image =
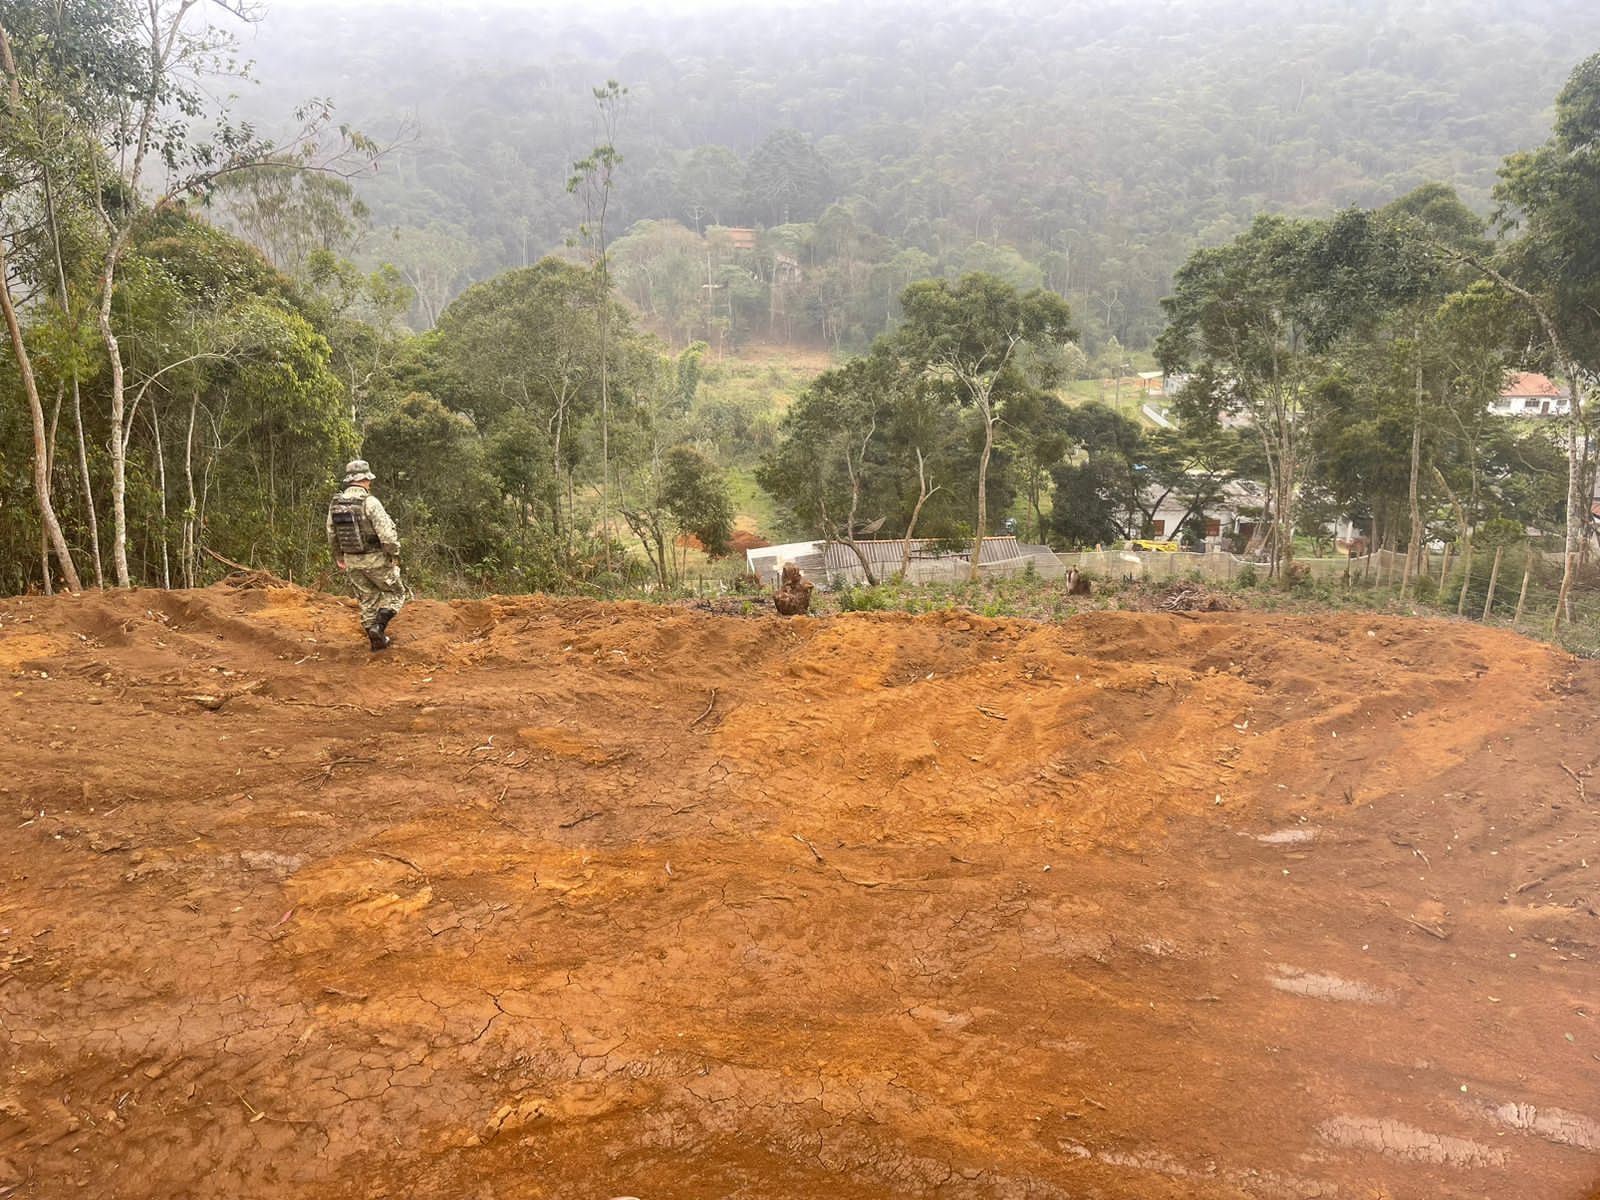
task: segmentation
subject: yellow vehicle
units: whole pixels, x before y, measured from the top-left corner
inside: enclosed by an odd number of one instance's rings
[[[1168,553],[1175,553],[1179,551],[1180,547],[1179,543],[1174,541],[1160,541],[1139,539],[1126,542],[1125,549],[1131,551],[1146,551]]]

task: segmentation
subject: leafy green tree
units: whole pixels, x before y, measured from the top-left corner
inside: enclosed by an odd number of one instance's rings
[[[683,153],[677,165],[673,182],[680,216],[688,220],[696,232],[703,232],[707,226],[724,224],[723,216],[739,203],[744,171],[744,167],[737,154],[724,145],[699,145]]]
[[[362,454],[381,473],[387,504],[406,532],[407,553],[420,580],[427,581],[445,572],[493,570],[506,535],[499,489],[486,461],[484,444],[467,415],[450,411],[434,397],[417,392],[404,398],[397,406],[372,422],[365,431]]]
[[[1265,215],[1227,246],[1197,251],[1177,274],[1173,296],[1163,301],[1170,323],[1158,342],[1158,356],[1167,372],[1194,371],[1190,403],[1245,417],[1259,436],[1267,462],[1271,519],[1270,526],[1271,574],[1276,574],[1293,558],[1299,495],[1309,476],[1320,383],[1328,371],[1329,353],[1340,338],[1388,307],[1414,283],[1396,252],[1397,238],[1365,212],[1348,210],[1323,223]]]
[[[745,166],[743,191],[745,211],[763,224],[776,225],[817,219],[836,194],[829,166],[808,137],[793,129],[779,129],[768,135],[750,156]]]
[[[544,456],[548,464],[535,487],[530,465],[518,474],[518,493],[531,504],[521,510],[526,521],[536,493],[557,538],[565,538],[575,518],[577,474],[586,466],[584,433],[599,414],[602,347],[593,273],[575,264],[552,258],[528,268],[509,271],[467,290],[441,314],[431,348],[448,380],[435,385],[453,407],[470,415],[481,432],[497,439],[497,461],[504,463],[514,441],[525,457]],[[627,317],[611,303],[611,327],[627,345]]]
[[[610,368],[611,351],[612,287],[608,249],[607,221],[623,157],[616,146],[618,131],[628,103],[629,90],[613,78],[591,91],[604,140],[573,165],[566,189],[581,199],[585,215],[578,232],[589,254],[595,278],[595,309],[599,334],[598,362],[600,454],[600,517],[609,559],[611,510],[611,465],[610,446],[612,411]]]
[[[1078,499],[1084,499],[1091,488],[1111,502],[1111,518],[1122,536],[1145,536],[1144,493],[1151,483],[1145,461],[1145,439],[1140,425],[1102,402],[1090,402],[1071,408],[1065,416],[1064,431],[1076,455],[1080,455],[1092,469],[1079,475],[1063,474]],[[1083,532],[1088,528],[1103,529],[1105,523],[1096,503],[1094,513],[1076,522],[1069,516],[1064,527],[1074,530],[1074,541],[1084,542]],[[1109,539],[1096,537],[1096,542]]]
[[[396,268],[388,264],[366,273],[352,262],[324,249],[310,252],[298,283],[307,311],[331,345],[331,365],[345,385],[352,417],[358,424],[363,421],[376,390],[383,384],[408,338],[401,321],[415,299]]]
[[[1577,66],[1558,96],[1551,139],[1534,152],[1514,155],[1505,161],[1495,194],[1502,207],[1498,215],[1502,230],[1517,232],[1499,267],[1462,255],[1530,309],[1538,321],[1546,356],[1566,379],[1570,398],[1566,429],[1568,476],[1563,593],[1570,583],[1577,559],[1587,544],[1592,486],[1587,465],[1588,424],[1584,404],[1585,381],[1600,375],[1600,165],[1594,149],[1600,141],[1600,55],[1595,53]]]
[[[1048,472],[1068,454],[1073,444],[1068,428],[1071,410],[1055,395],[1041,390],[1017,398],[1009,407],[1006,416],[1007,430],[1024,475],[1024,488],[1028,503],[1034,514],[1036,536],[1041,543],[1047,539],[1041,503],[1049,480]]]
[[[210,195],[225,177],[274,159],[308,165],[320,157],[319,142],[330,126],[331,108],[322,103],[300,109],[301,127],[285,147],[275,147],[246,123],[233,121],[211,103],[205,80],[230,70],[231,37],[195,11],[194,0],[153,0],[149,3],[80,1],[53,6],[8,6],[0,29],[32,21],[33,35],[18,42],[15,55],[7,33],[3,59],[13,113],[25,109],[27,96],[47,97],[55,146],[74,169],[57,176],[49,200],[80,206],[98,216],[100,238],[93,277],[93,307],[108,367],[113,567],[118,586],[129,586],[127,496],[131,413],[127,391],[127,358],[112,314],[118,274],[145,221],[174,207]],[[377,148],[360,134],[342,130],[342,144],[369,159]]]
[[[696,331],[704,329],[708,246],[705,239],[674,221],[639,221],[612,244],[610,251],[612,274],[620,291],[643,316],[680,345],[691,340]]]
[[[1063,345],[1075,336],[1067,303],[1060,296],[1039,290],[1022,293],[996,276],[973,274],[953,284],[945,280],[928,280],[910,285],[900,298],[906,321],[892,339],[893,352],[930,386],[947,389],[959,405],[973,409],[979,417],[982,436],[976,483],[976,517],[970,567],[971,578],[978,578],[982,541],[988,530],[988,471],[995,444],[995,432],[1008,401],[1027,394],[1030,386],[1020,370],[1018,358],[1028,344]]]
[[[276,268],[291,276],[301,275],[313,253],[337,255],[347,253],[362,233],[371,214],[348,180],[327,172],[302,170],[301,164],[291,159],[278,162],[270,161],[221,177],[209,200],[246,239],[261,249]]]
[[[891,473],[884,468],[884,437],[893,403],[901,393],[900,366],[882,346],[877,353],[853,359],[818,376],[788,410],[781,425],[779,446],[764,458],[756,474],[757,481],[795,515],[802,525],[853,548],[869,582],[876,582],[873,564],[857,546],[866,526],[878,519],[866,514],[875,509],[881,517],[892,493]]]
[[[138,45],[129,35],[128,6],[115,0],[66,0],[53,6],[8,3],[0,7],[0,219],[0,311],[31,422],[33,493],[47,549],[41,579],[47,592],[52,584],[48,555],[53,552],[67,587],[75,592],[82,585],[52,498],[53,428],[47,429],[34,360],[13,286],[53,296],[59,310],[61,331],[78,323],[67,261],[77,256],[66,247],[64,234],[86,225],[92,212],[85,186],[99,163],[94,149],[82,135],[82,127],[125,99],[143,69]],[[101,248],[93,239],[80,237],[77,251],[96,257]],[[81,406],[75,389],[74,408],[81,429]],[[83,482],[90,487],[85,463]]]
[[[1069,546],[1102,545],[1118,541],[1123,531],[1121,485],[1114,466],[1104,458],[1089,457],[1080,461],[1060,462],[1050,468],[1053,491],[1051,530],[1056,540]]]
[[[480,251],[465,231],[433,219],[425,225],[392,228],[381,244],[384,260],[393,263],[413,298],[411,317],[414,327],[425,330],[434,327],[450,300],[470,283],[477,269]]]
[[[618,439],[619,456],[634,468],[619,477],[619,512],[646,552],[660,587],[667,588],[682,569],[677,551],[692,535],[713,557],[727,553],[734,515],[726,479],[720,467],[698,448],[684,442],[690,398],[687,384],[699,351],[693,348],[675,361],[660,354],[649,343],[639,343],[626,364],[627,387],[635,398],[626,436]]]
[[[668,450],[665,456],[661,493],[662,503],[681,532],[694,535],[712,557],[726,556],[733,527],[733,508],[724,472],[703,453],[689,445],[677,445]]]

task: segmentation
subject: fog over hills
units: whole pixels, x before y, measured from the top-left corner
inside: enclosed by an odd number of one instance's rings
[[[467,283],[562,247],[582,217],[566,187],[571,165],[602,138],[590,89],[613,78],[629,89],[614,139],[623,159],[607,220],[609,237],[651,220],[621,252],[621,259],[671,286],[628,290],[661,330],[679,339],[694,335],[704,286],[735,260],[702,230],[714,224],[786,229],[763,240],[753,283],[768,284],[780,256],[800,265],[776,322],[770,290],[726,285],[730,319],[748,335],[858,347],[894,317],[894,293],[915,274],[981,268],[1060,291],[1074,302],[1091,349],[1109,337],[1144,346],[1161,326],[1157,301],[1190,248],[1234,236],[1259,211],[1313,212],[1385,201],[1428,179],[1446,180],[1483,211],[1501,158],[1544,138],[1552,99],[1572,65],[1600,43],[1600,7],[1583,0],[1298,3],[1161,0],[1011,6],[884,4],[605,6],[317,4],[280,0],[242,40],[264,84],[245,88],[244,111],[269,123],[307,95],[332,97],[342,118],[382,138],[410,119],[416,131],[361,188],[374,222],[362,254],[403,265],[433,311]]]

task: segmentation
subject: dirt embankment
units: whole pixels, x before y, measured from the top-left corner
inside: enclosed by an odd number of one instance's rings
[[[1600,1180],[1600,959],[1597,671],[1540,646],[1472,625],[1341,617],[1096,614],[1056,627],[957,615],[781,621],[532,598],[408,607],[390,655],[368,655],[347,604],[294,588],[222,588],[0,603],[0,1062],[0,1196],[193,1197],[1158,1197],[1478,1197],[1583,1200]]]

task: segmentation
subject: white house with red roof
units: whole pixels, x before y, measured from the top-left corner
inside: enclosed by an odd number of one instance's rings
[[[1515,372],[1510,374],[1498,398],[1490,404],[1490,411],[1499,415],[1518,416],[1547,416],[1566,415],[1570,407],[1570,398],[1565,391],[1546,376],[1535,372]]]

